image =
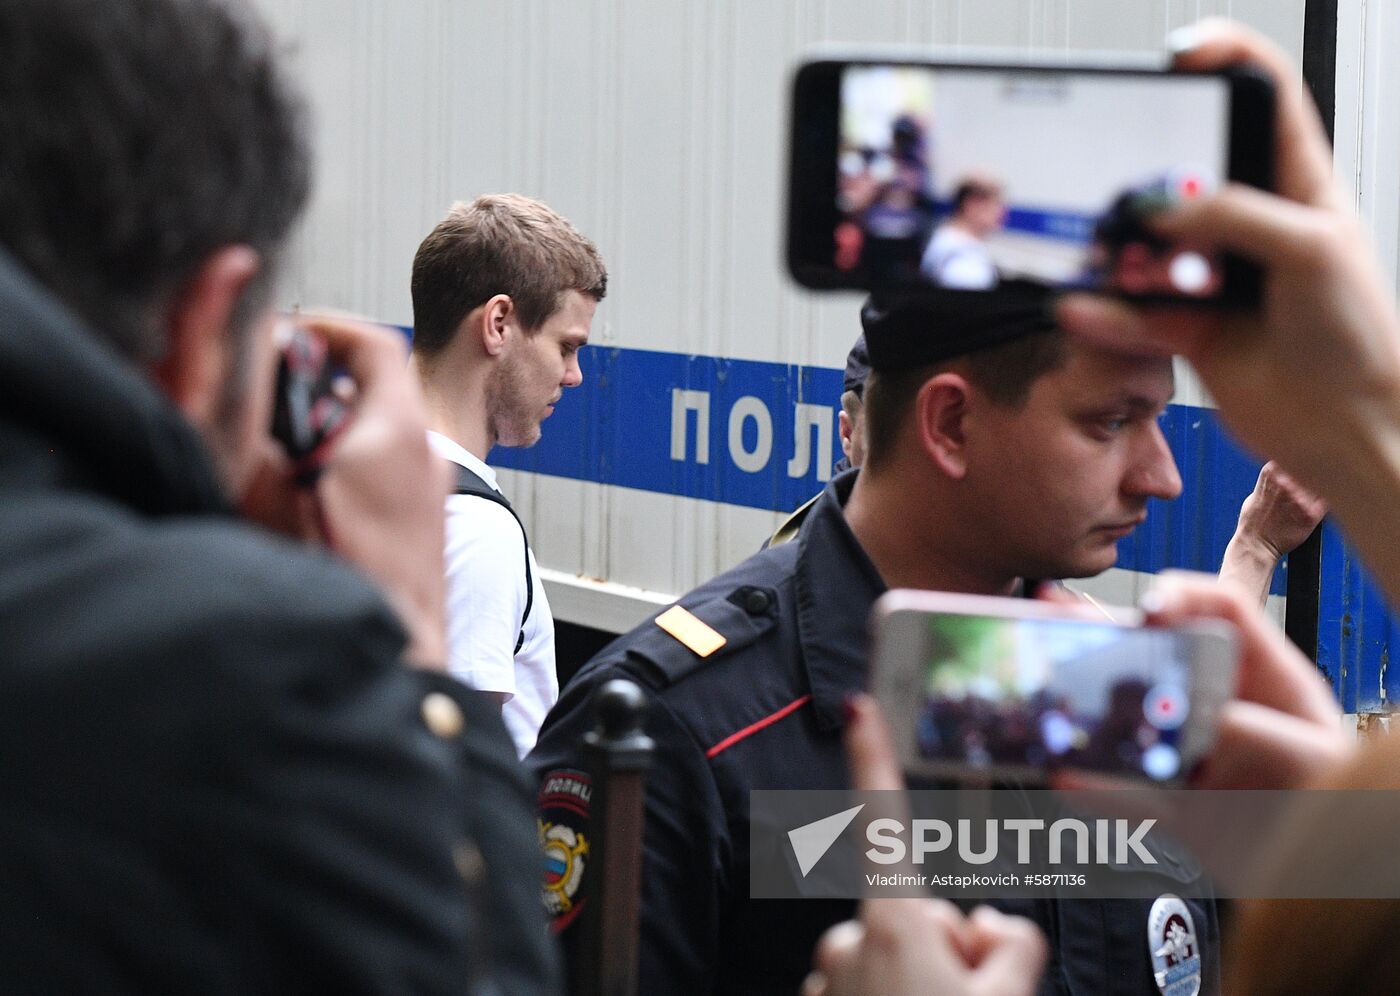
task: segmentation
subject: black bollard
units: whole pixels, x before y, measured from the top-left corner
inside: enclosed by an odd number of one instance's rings
[[[593,778],[592,801],[594,836],[591,846],[591,895],[588,908],[583,913],[574,992],[582,996],[636,996],[638,980],[638,940],[645,788],[655,744],[643,731],[647,702],[644,691],[627,679],[611,679],[598,688],[592,698],[595,728],[584,737],[583,759]]]

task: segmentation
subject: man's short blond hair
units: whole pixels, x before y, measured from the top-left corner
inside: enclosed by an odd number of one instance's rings
[[[457,202],[420,245],[414,259],[411,283],[414,317],[414,351],[430,358],[450,344],[458,326],[471,311],[499,293],[509,296],[526,331],[536,331],[561,305],[561,296],[572,289],[601,301],[606,294],[607,272],[594,244],[565,219],[542,202],[516,194],[490,194],[469,203]]]

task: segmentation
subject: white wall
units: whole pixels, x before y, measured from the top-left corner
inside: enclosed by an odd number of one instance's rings
[[[1048,49],[1159,49],[1167,31],[1206,14],[1232,14],[1263,29],[1299,54],[1304,0],[925,0],[257,0],[289,43],[314,100],[319,165],[317,190],[292,261],[283,303],[344,308],[401,325],[410,323],[409,270],[416,244],[454,199],[511,189],[543,198],[596,240],[610,267],[612,284],[595,325],[595,342],[649,349],[839,367],[856,332],[857,295],[814,296],[791,288],[779,269],[786,80],[798,53],[815,42],[912,42]],[[681,592],[753,551],[776,518],[772,513],[578,482],[507,473],[507,486],[525,518],[542,564],[566,576],[606,579],[664,593]],[[1187,381],[1179,400],[1199,401],[1199,391]]]
[[[944,196],[967,174],[991,169],[1004,183],[1013,206],[1098,213],[1127,186],[1143,183],[1178,165],[1195,164],[1210,183],[1223,179],[1228,154],[1226,139],[1227,90],[1215,80],[1161,80],[1085,76],[1055,84],[1064,94],[1054,103],[1008,100],[1002,74],[949,75],[940,81],[934,101],[934,165],[937,192]]]

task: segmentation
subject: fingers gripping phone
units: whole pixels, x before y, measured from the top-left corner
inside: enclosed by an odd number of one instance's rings
[[[983,292],[1026,283],[1042,290],[1091,289],[1147,301],[1246,306],[1257,301],[1261,276],[1250,263],[1200,246],[1168,243],[1145,222],[1152,212],[1177,201],[1201,196],[1232,180],[1266,188],[1273,186],[1273,90],[1264,78],[1244,71],[1207,74],[1099,66],[983,64],[866,57],[812,60],[798,68],[793,87],[787,250],[790,273],[810,288],[856,288],[877,291]]]
[[[1065,616],[1065,608],[1037,601],[897,590],[882,597],[874,609],[873,691],[888,716],[905,770],[912,775],[941,778],[1005,778],[1038,785],[1057,770],[1075,769],[1162,785],[1181,785],[1214,745],[1220,709],[1234,691],[1237,653],[1232,629],[1214,620],[1175,629],[1146,628]]]
[[[282,446],[292,461],[295,480],[302,486],[311,486],[320,475],[331,441],[348,420],[348,408],[335,391],[335,372],[330,362],[326,343],[310,331],[293,326],[280,350],[276,382],[276,395],[271,434]]]

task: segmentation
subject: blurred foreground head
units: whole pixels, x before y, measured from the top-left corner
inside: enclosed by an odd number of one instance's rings
[[[161,320],[183,285],[218,248],[245,244],[262,255],[264,276],[306,199],[310,162],[303,134],[300,105],[279,74],[268,34],[238,0],[8,0],[0,9],[0,190],[0,243],[128,359],[150,362],[165,350]]]
[[[308,194],[310,168],[301,104],[278,70],[270,37],[242,0],[5,0],[0,12],[0,245],[126,360],[149,370],[209,439],[225,472],[236,459],[229,452],[255,384],[252,332],[268,309],[275,259]]]

